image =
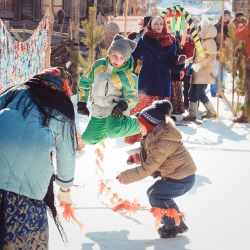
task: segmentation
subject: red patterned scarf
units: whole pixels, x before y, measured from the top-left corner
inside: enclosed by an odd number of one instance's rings
[[[152,29],[151,25],[153,18],[151,18],[151,19],[147,25],[147,27],[146,31],[144,35],[147,35],[154,38],[158,39],[162,47],[165,47],[172,44],[175,40],[174,36],[171,34],[167,32],[165,21],[163,20],[164,21],[164,25],[163,29],[161,33],[157,33],[154,29]]]

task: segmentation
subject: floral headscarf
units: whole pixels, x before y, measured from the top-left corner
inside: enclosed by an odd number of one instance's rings
[[[175,39],[172,34],[168,33],[165,22],[163,18],[159,16],[154,16],[156,17],[151,18],[148,24],[147,23],[147,28],[145,33],[144,35],[152,37],[158,39],[162,47],[165,47],[172,44],[175,40]],[[155,23],[158,19],[162,19],[164,24],[164,25],[163,29],[161,33],[158,33],[152,28]]]
[[[71,75],[63,68],[61,67],[56,67],[52,68],[46,69],[34,77],[40,79],[43,84],[53,89],[59,91],[63,91],[70,99],[72,92],[71,93],[72,84],[73,84]]]

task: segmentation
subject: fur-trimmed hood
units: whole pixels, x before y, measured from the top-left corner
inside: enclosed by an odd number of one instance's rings
[[[201,21],[198,26],[202,27],[201,28],[201,30],[199,34],[199,35],[202,41],[203,40],[211,38],[213,39],[215,38],[217,34],[217,30],[215,26],[211,24],[208,18],[207,17],[203,17]]]
[[[246,25],[248,21],[245,17],[242,18],[242,22],[239,22],[236,17],[232,20],[232,23],[236,26],[234,27],[238,28],[239,24],[243,24],[243,26],[247,26]]]

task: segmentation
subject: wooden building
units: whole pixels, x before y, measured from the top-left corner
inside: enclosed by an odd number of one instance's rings
[[[250,1],[248,0],[233,0],[232,9],[232,11],[236,13],[239,12],[244,12],[247,19],[248,18],[249,20],[250,16]]]
[[[33,30],[37,28],[39,21],[41,21],[49,5],[50,0],[0,0],[0,18],[4,21],[9,21],[9,27],[16,29],[20,29],[24,28],[28,30]],[[63,9],[65,13],[65,17],[62,32],[67,34],[69,31],[69,19],[71,15],[71,7],[72,0],[52,0],[52,9],[54,16],[54,20],[53,31],[60,32],[61,30],[61,24],[58,25],[56,15],[59,9]],[[87,0],[80,0],[80,20],[84,20],[87,16]],[[60,37],[52,36],[52,44],[60,42]],[[31,34],[26,34],[24,39],[27,39]],[[80,33],[80,38],[82,35]]]
[[[0,18],[5,19],[11,19],[15,21],[19,21],[25,19],[36,21],[40,21],[43,15],[47,9],[49,4],[49,0],[0,0]],[[64,9],[65,13],[65,16],[69,18],[71,13],[70,14],[71,8],[71,0],[52,0],[53,12],[55,15],[59,9]],[[80,0],[80,18],[85,18],[87,14],[87,0]]]

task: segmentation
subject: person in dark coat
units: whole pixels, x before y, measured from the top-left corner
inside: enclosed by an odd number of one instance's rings
[[[224,51],[225,55],[225,61],[227,62],[231,61],[232,57],[232,50],[228,47],[230,46],[226,46],[225,42],[227,38],[228,36],[229,38],[229,30],[228,28],[232,22],[231,21],[231,12],[227,10],[224,10],[224,15],[223,22],[224,20],[223,29],[223,38],[222,35],[221,31],[222,25],[222,15],[216,24],[214,26],[216,27],[217,33],[215,40],[217,47],[217,51],[221,51],[221,46]],[[220,79],[222,91],[224,92],[223,86],[225,86],[226,80],[228,73],[228,69],[227,71],[225,63],[220,63],[219,60],[219,56],[217,56],[216,61],[217,59],[216,65],[216,69],[217,75],[214,76],[217,77],[220,75]],[[216,80],[210,87],[211,97],[216,97],[218,93],[218,81]]]
[[[174,36],[167,32],[166,25],[163,18],[158,16],[152,18],[149,22],[145,33],[139,40],[136,48],[132,55],[135,61],[140,58],[142,59],[142,64],[139,73],[138,79],[139,83],[138,88],[139,101],[135,108],[131,109],[131,115],[141,111],[143,109],[149,105],[154,101],[164,99],[170,99],[171,95],[171,72],[178,73],[184,69],[185,63],[185,58],[182,58],[182,61],[178,62],[179,55],[176,54],[176,42]],[[130,137],[125,137],[125,143],[132,144],[141,140],[141,134]]]
[[[189,104],[188,93],[190,86],[190,80],[192,73],[192,68],[191,70],[192,63],[190,62],[189,66],[186,68],[184,72],[183,85],[184,88],[183,89],[184,105],[187,110],[189,108]],[[188,58],[192,58],[194,53],[195,45],[194,41],[193,40],[192,36],[189,36],[188,41],[186,41],[184,47],[183,45],[182,53]]]
[[[139,39],[139,38],[143,36],[146,30],[147,25],[151,18],[151,16],[147,16],[141,21],[143,21],[143,25],[142,29],[138,32],[133,32],[128,35],[128,39],[129,39],[137,43]],[[138,60],[134,62],[134,68],[133,73],[136,74],[137,77],[141,66],[141,59],[139,58]]]

